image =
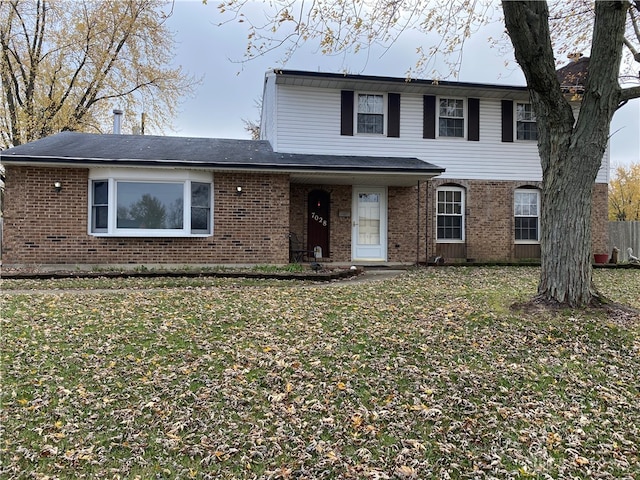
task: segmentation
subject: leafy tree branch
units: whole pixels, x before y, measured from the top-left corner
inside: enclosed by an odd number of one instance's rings
[[[198,80],[186,74],[179,68],[170,67],[174,45],[173,36],[163,23],[169,14],[165,13],[167,3],[159,0],[114,0],[66,2],[51,0],[24,1],[16,0],[0,0],[0,44],[3,49],[0,58],[0,76],[3,101],[0,107],[0,146],[5,147],[18,145],[62,130],[95,131],[110,131],[112,109],[118,107],[131,114],[125,120],[124,126],[131,127],[132,114],[145,112],[149,128],[161,132],[171,127],[171,121],[181,98],[191,94]]]

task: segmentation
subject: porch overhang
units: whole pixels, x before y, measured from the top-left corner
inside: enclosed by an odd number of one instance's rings
[[[304,154],[276,154],[280,161],[291,166],[290,177],[291,183],[304,184],[360,185],[399,186],[410,186],[415,185],[419,182],[428,180],[443,173],[444,169],[417,158],[392,157],[352,156]]]
[[[373,173],[351,172],[295,172],[290,174],[290,183],[295,184],[338,185],[359,185],[382,186],[396,186],[400,187],[415,186],[419,182],[429,180],[438,174],[432,174],[428,175],[422,174],[396,173],[387,172]]]

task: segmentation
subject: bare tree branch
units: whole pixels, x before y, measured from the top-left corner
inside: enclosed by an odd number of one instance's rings
[[[17,145],[62,130],[100,131],[111,127],[111,111],[115,106],[134,112],[145,108],[149,127],[161,130],[169,125],[180,98],[191,93],[197,80],[184,74],[181,69],[169,67],[173,46],[173,37],[163,24],[169,15],[161,11],[165,2],[158,0],[112,0],[64,2],[0,0],[0,43],[3,48],[0,57],[0,73],[4,102],[0,109],[1,146]]]

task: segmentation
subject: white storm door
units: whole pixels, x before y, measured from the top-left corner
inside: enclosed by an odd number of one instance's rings
[[[387,192],[385,187],[353,187],[352,226],[352,260],[386,261],[387,257]]]

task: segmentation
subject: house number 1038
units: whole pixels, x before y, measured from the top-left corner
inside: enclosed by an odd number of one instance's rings
[[[325,219],[321,216],[314,212],[311,212],[311,215],[310,215],[313,220],[316,221],[326,228],[327,225],[327,220]]]

